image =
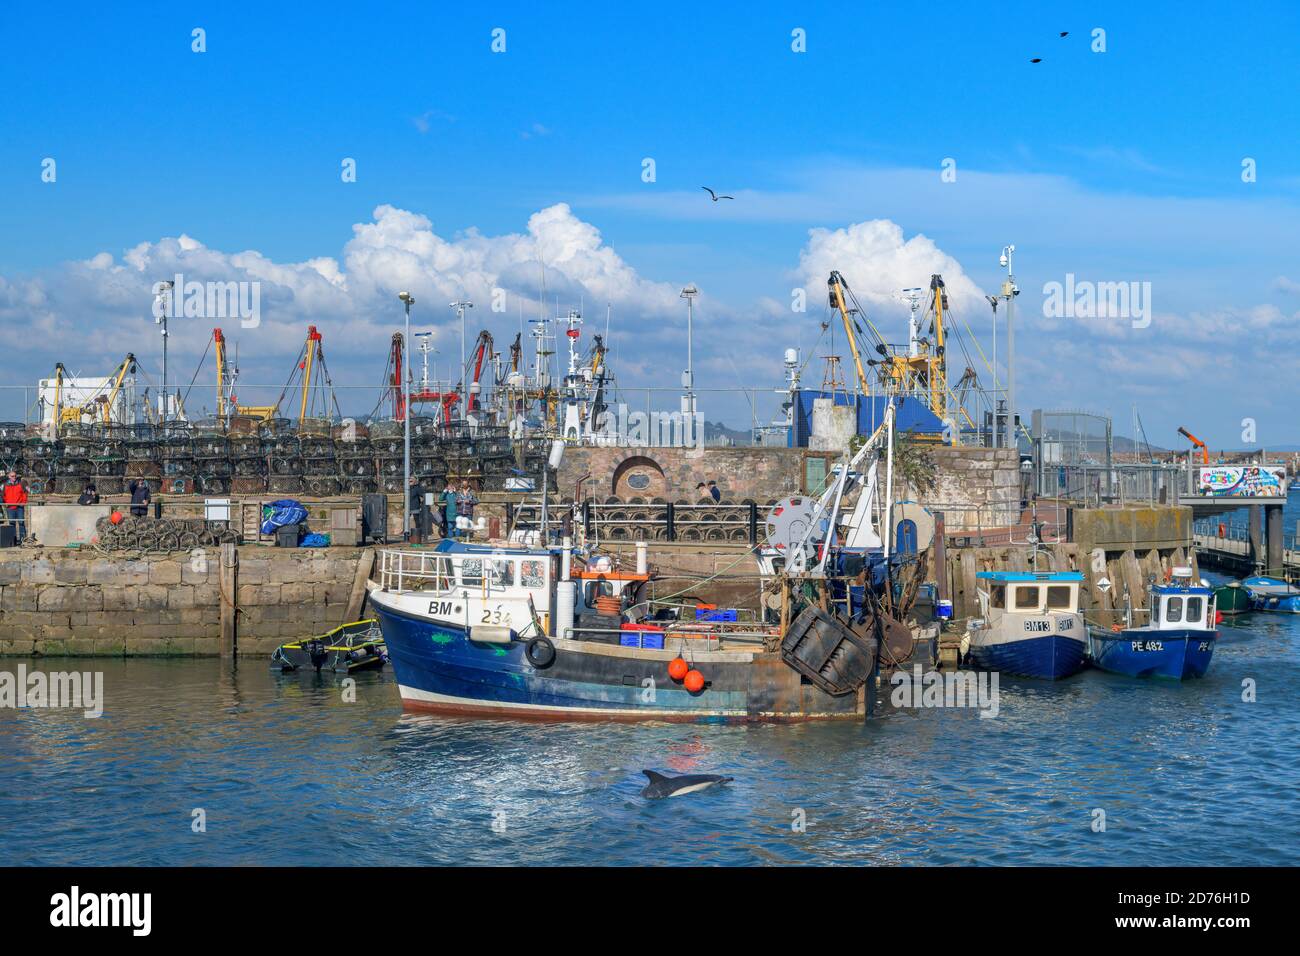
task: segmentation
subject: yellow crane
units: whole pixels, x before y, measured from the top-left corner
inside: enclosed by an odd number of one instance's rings
[[[268,420],[273,417],[278,406],[261,406],[239,405],[234,392],[234,386],[238,373],[237,366],[232,372],[228,366],[226,352],[226,342],[221,328],[214,328],[212,337],[213,341],[217,375],[216,388],[216,414],[220,418],[243,416]]]
[[[128,353],[111,378],[113,384],[110,393],[106,396],[101,394],[93,399],[93,404],[100,405],[101,419],[104,424],[109,424],[111,420],[112,409],[120,393],[128,373],[133,373],[136,369],[136,359],[133,353]]]
[[[52,439],[57,441],[63,421],[62,394],[63,382],[66,370],[63,364],[60,362],[55,365],[54,376],[55,382],[52,423],[53,429]]]
[[[833,270],[828,278],[829,300],[830,306],[838,310],[841,316],[857,376],[860,390],[865,395],[870,394],[870,387],[864,369],[855,334],[854,324],[846,299],[846,294],[852,294],[840,273]],[[859,308],[852,311],[860,313]]]
[[[945,345],[945,315],[947,307],[947,295],[942,275],[932,274],[930,284],[932,320],[928,331],[934,338],[919,336],[914,321],[910,330],[909,346],[906,354],[887,354],[888,350],[883,351],[884,358],[879,364],[883,372],[894,384],[899,392],[920,397],[932,413],[943,422],[948,418],[949,396],[947,383]],[[960,413],[969,420],[963,408]]]
[[[303,370],[303,377],[301,389],[301,402],[299,424],[301,425],[307,416],[309,395],[315,359],[321,347],[321,336],[314,325],[309,325],[307,340],[305,346],[305,357],[300,365]]]
[[[942,275],[931,275],[928,335],[921,335],[916,323],[917,297],[912,298],[913,312],[907,348],[891,347],[863,311],[845,280],[838,271],[832,271],[828,281],[830,305],[838,311],[842,319],[860,388],[864,394],[869,394],[869,387],[860,348],[860,339],[868,339],[880,358],[868,360],[865,364],[874,368],[880,382],[891,392],[918,398],[942,421],[948,421],[950,409],[968,424],[973,423],[963,404],[950,393],[947,380],[946,349],[948,299]],[[857,322],[858,317],[866,324],[865,331]]]

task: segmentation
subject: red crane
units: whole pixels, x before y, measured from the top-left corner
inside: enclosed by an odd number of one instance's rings
[[[403,342],[403,334],[399,332],[393,335],[390,350],[390,357],[386,374],[387,384],[392,393],[393,416],[396,421],[404,421],[406,413],[402,376],[404,367]],[[460,400],[460,394],[454,390],[446,392],[424,389],[411,391],[410,399],[412,403],[421,402],[438,402],[442,409],[442,422],[447,423],[453,419],[454,411]]]

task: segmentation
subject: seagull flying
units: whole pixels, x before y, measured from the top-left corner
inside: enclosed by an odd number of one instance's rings
[[[702,186],[700,187],[710,194],[712,201],[716,202],[722,199],[734,199],[734,196],[724,195],[718,196],[713,190],[706,186]]]

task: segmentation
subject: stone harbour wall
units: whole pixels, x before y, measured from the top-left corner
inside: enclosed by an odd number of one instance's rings
[[[221,590],[220,550],[127,557],[73,549],[7,549],[0,552],[0,656],[57,655],[182,655],[215,656],[220,652]],[[317,634],[343,623],[362,549],[280,549],[247,545],[239,548],[238,654],[264,657],[283,641]]]
[[[936,464],[936,487],[923,495],[912,489],[904,489],[904,493],[933,511],[943,511],[948,533],[1016,524],[1020,518],[1021,484],[1018,453],[1014,450],[958,446],[937,446],[927,449]]]
[[[805,492],[809,459],[819,459],[812,467],[817,482],[840,454],[836,452],[821,452],[800,448],[758,447],[648,448],[574,446],[567,449],[558,475],[559,495],[572,499],[577,481],[587,475],[582,494],[602,501],[607,497],[682,500],[694,504],[700,496],[695,487],[701,482],[716,481],[725,499],[738,503],[747,497],[761,503],[788,495]]]

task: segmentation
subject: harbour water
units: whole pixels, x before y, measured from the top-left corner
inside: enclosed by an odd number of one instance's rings
[[[1300,780],[1300,617],[1254,615],[1226,625],[1208,678],[1176,685],[1129,680],[1091,670],[1057,683],[1001,680],[998,716],[983,720],[975,710],[891,710],[865,723],[745,726],[546,724],[404,716],[391,673],[356,675],[355,702],[347,702],[341,676],[279,675],[252,661],[232,672],[217,660],[4,659],[0,670],[102,670],[106,709],[98,720],[67,710],[0,709],[0,864],[94,865],[313,864],[944,864],[1271,865],[1300,863],[1300,821],[1293,799]],[[642,767],[673,773],[723,773],[736,779],[726,787],[659,802],[641,798]],[[1256,702],[1242,701],[1246,679],[1255,681]]]

